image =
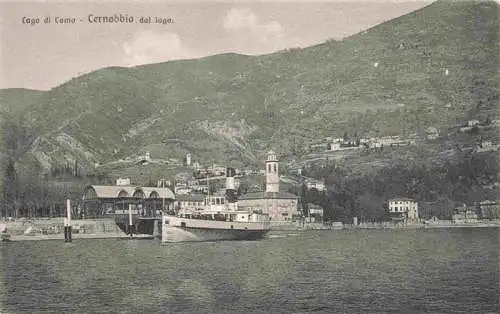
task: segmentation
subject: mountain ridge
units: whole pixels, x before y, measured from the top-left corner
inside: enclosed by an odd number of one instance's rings
[[[81,165],[91,169],[96,164],[137,154],[151,146],[158,146],[166,138],[179,138],[190,142],[163,145],[156,153],[169,158],[181,158],[187,151],[193,151],[195,159],[226,161],[243,158],[247,163],[257,163],[260,155],[271,147],[285,154],[312,139],[335,135],[340,136],[344,133],[372,136],[400,131],[403,125],[414,131],[436,125],[449,126],[479,105],[486,103],[490,106],[498,99],[498,73],[494,70],[498,63],[498,4],[494,2],[458,2],[438,1],[423,8],[350,36],[340,41],[330,41],[305,48],[294,48],[260,56],[251,56],[229,53],[188,60],[179,60],[133,67],[107,67],[72,79],[48,91],[6,99],[0,96],[0,107],[21,101],[27,105],[15,114],[23,115],[38,140],[30,151],[46,168],[78,160]],[[389,121],[363,121],[366,111],[399,111],[399,116],[391,114]],[[253,130],[241,136],[229,135],[223,131],[238,127]],[[201,126],[214,125],[212,129]]]

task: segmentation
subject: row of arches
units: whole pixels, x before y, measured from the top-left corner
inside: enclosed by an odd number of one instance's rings
[[[142,199],[157,199],[161,198],[170,199],[174,199],[175,197],[173,193],[170,189],[166,188],[141,187],[137,187],[109,186],[102,186],[92,185],[86,187],[83,196],[83,200],[104,199],[102,198],[111,199],[121,199],[125,198]]]
[[[158,192],[154,191],[150,192],[148,196],[146,196],[145,192],[141,189],[136,189],[131,196],[128,191],[122,190],[118,193],[117,198],[130,198],[128,197],[137,198],[160,198],[160,196]]]
[[[175,199],[174,193],[168,188],[145,187],[123,186],[114,186],[90,185],[85,188],[80,204],[82,214],[88,217],[98,217],[109,214],[126,211],[131,205],[133,210],[138,212],[142,216],[155,216],[161,209],[168,209]]]

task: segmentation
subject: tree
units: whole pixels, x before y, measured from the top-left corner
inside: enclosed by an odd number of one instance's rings
[[[238,197],[247,193],[248,191],[248,184],[245,182],[241,182],[239,186],[237,191],[237,195]]]

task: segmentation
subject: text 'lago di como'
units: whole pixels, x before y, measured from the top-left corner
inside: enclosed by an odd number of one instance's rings
[[[76,24],[80,23],[95,24],[131,24],[135,23],[140,24],[171,24],[175,23],[175,19],[173,17],[155,16],[135,16],[124,14],[101,15],[90,13],[84,19],[83,17],[67,16],[24,16],[20,19],[22,24],[34,26],[41,24]]]

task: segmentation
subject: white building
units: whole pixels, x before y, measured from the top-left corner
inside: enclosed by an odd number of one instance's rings
[[[174,187],[174,192],[176,195],[181,194],[190,194],[192,192],[192,188],[188,187],[187,184],[181,183],[180,184],[176,184],[175,189]]]
[[[337,151],[341,149],[341,143],[339,142],[334,142],[327,145],[327,149],[330,151]]]
[[[480,120],[471,120],[467,121],[467,126],[469,127],[478,126],[480,122],[478,121]]]
[[[309,222],[323,223],[324,211],[322,207],[318,205],[310,204],[309,202],[308,207],[308,215],[306,221]]]
[[[157,181],[157,187],[170,187],[172,186],[172,182],[169,180],[162,179]]]
[[[418,204],[415,200],[407,198],[394,198],[389,200],[389,211],[391,215],[402,218],[406,222],[419,222]]]
[[[482,141],[477,145],[476,150],[478,152],[497,151],[498,149],[498,145],[493,145],[493,143],[491,141],[487,140],[486,141]]]
[[[319,181],[313,181],[311,180],[306,182],[306,185],[309,190],[314,189],[316,189],[318,191],[324,191],[325,189],[325,184],[323,182]]]
[[[279,185],[280,181],[279,172],[278,165],[279,167],[278,161],[276,155],[272,150],[268,155],[266,162],[266,192],[277,193],[279,192]]]
[[[116,186],[129,186],[131,185],[130,178],[118,178],[116,181]]]
[[[186,165],[189,166],[190,166],[192,161],[192,157],[191,153],[187,153],[186,156]]]
[[[428,140],[434,140],[438,138],[439,137],[439,133],[437,129],[434,127],[428,127],[425,132],[426,132],[426,136]]]

